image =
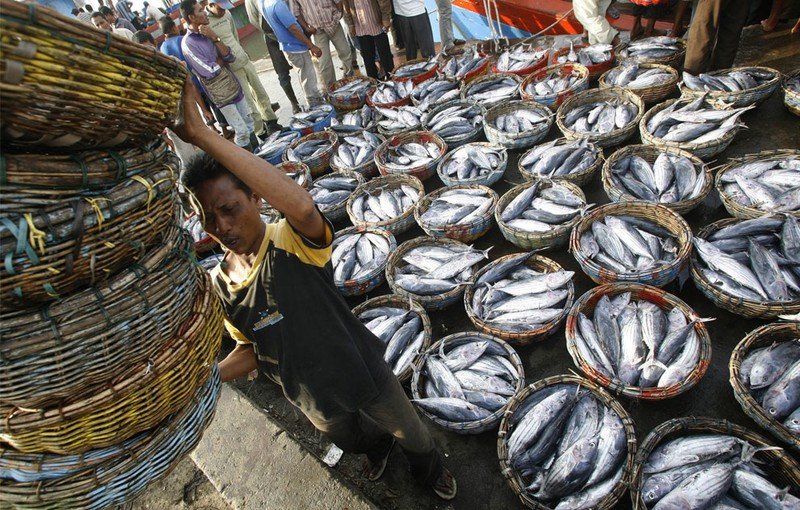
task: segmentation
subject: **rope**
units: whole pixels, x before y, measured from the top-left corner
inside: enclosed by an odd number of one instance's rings
[[[142,177],[138,175],[133,175],[131,179],[143,185],[147,189],[148,196],[146,204],[146,208],[147,212],[150,212],[151,203],[156,194],[154,187],[159,185],[161,183],[169,179],[162,179],[152,184],[148,181]]]
[[[25,213],[24,218],[28,225],[28,236],[30,245],[34,247],[41,255],[45,255],[45,243],[46,233],[43,231],[36,228],[33,221],[32,214],[30,213]]]
[[[100,200],[104,200],[108,201],[109,199],[102,197],[95,198],[89,197],[84,197],[84,200],[86,200],[92,208],[95,213],[97,218],[97,222],[98,230],[101,230],[103,223],[105,220],[102,210],[98,203]]]

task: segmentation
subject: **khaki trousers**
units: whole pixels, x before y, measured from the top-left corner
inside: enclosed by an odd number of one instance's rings
[[[747,0],[699,0],[687,34],[687,51],[684,64],[685,70],[695,75],[707,71],[730,68],[733,64],[738,49],[741,33],[747,18],[749,6]]]
[[[317,86],[317,75],[309,50],[301,53],[293,53],[285,52],[286,59],[299,71],[301,85],[303,88],[307,103],[310,105],[315,105],[321,103],[323,99]]]
[[[588,34],[588,40],[589,44],[609,44],[619,32],[609,24],[606,18],[606,12],[613,0],[573,0],[573,7],[576,18],[581,23]]]
[[[231,69],[242,87],[245,99],[250,109],[255,128],[255,132],[259,132],[263,131],[265,122],[276,120],[277,116],[272,109],[271,104],[271,100],[258,76],[257,72],[252,62],[248,60],[246,64],[236,69]]]
[[[313,36],[314,44],[320,48],[322,52],[321,58],[315,60],[319,84],[319,89],[324,92],[328,91],[328,86],[336,81],[335,71],[330,48],[331,42],[336,50],[340,61],[342,62],[345,77],[353,73],[351,49],[341,24],[342,23],[338,23],[332,36],[322,30],[318,30]]]

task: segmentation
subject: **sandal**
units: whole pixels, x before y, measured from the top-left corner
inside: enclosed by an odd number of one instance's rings
[[[363,472],[369,481],[376,481],[381,478],[385,470],[392,450],[395,443],[394,437],[391,442],[385,454],[376,462],[371,461],[368,457],[365,459]]]
[[[457,493],[457,484],[455,479],[449,471],[443,467],[442,472],[436,482],[432,486],[435,493],[442,499],[447,500],[451,500],[455,498]]]

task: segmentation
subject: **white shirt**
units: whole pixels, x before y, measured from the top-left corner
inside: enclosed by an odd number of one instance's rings
[[[131,41],[135,40],[134,39],[134,33],[129,30],[125,28],[113,28],[113,33],[117,35],[120,35]]]
[[[393,0],[395,12],[398,15],[406,17],[411,17],[427,13],[423,0]]]

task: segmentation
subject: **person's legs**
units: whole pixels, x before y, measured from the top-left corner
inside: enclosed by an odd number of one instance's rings
[[[610,44],[619,32],[608,23],[605,14],[612,0],[574,0],[573,5],[574,13],[579,22],[581,23],[588,34],[588,39],[590,44]]]
[[[327,33],[319,29],[313,36],[314,44],[319,47],[322,53],[321,56],[313,61],[317,72],[319,90],[323,92],[327,91],[330,84],[336,81],[336,77],[330,47],[330,39]]]
[[[274,69],[278,76],[279,83],[290,102],[294,112],[299,111],[299,104],[291,83],[291,75],[290,77],[291,66],[281,50],[277,41],[273,40],[270,36],[265,34],[265,41]]]
[[[263,109],[257,104],[253,91],[249,85],[248,86],[247,74],[244,68],[240,68],[232,71],[241,85],[245,101],[246,101],[250,114],[251,119],[254,127],[254,131],[259,133],[263,131],[265,118],[262,114]]]
[[[394,66],[393,55],[390,46],[388,36],[385,32],[373,38],[380,60],[381,65],[384,73],[389,74],[394,70]]]
[[[721,6],[721,0],[700,0],[697,5],[687,33],[687,47],[684,65],[684,69],[688,72],[695,75],[706,71],[711,61],[711,57],[717,36]]]
[[[304,90],[306,100],[309,105],[315,105],[322,102],[322,97],[317,86],[317,78],[315,69],[309,52],[301,53],[286,53],[286,58],[293,66],[297,68],[300,76],[301,84]]]
[[[768,18],[761,21],[762,28],[766,32],[770,32],[774,30],[777,25],[782,8],[783,3],[782,0],[772,0],[772,4],[769,16]]]
[[[363,58],[367,76],[378,79],[378,72],[375,63],[375,41],[373,36],[359,36],[358,39],[360,50]]]
[[[442,50],[446,51],[450,49],[454,46],[453,39],[452,16],[452,5],[451,0],[436,0],[438,15],[438,19]]]
[[[413,31],[411,20],[412,18],[398,15],[396,17],[405,46],[407,60],[413,60],[417,58],[417,43],[416,36]]]
[[[351,50],[351,46],[342,27],[341,23],[339,23],[336,28],[335,32],[329,37],[330,42],[332,43],[337,52],[339,59],[342,63],[344,76],[350,76],[353,72],[353,62],[355,55]]]
[[[244,70],[246,74],[246,82],[252,90],[255,97],[256,103],[260,110],[264,121],[268,123],[277,120],[277,116],[273,110],[271,100],[263,84],[260,79],[253,63],[249,61],[244,65]]]
[[[733,65],[739,45],[742,31],[744,27],[748,14],[748,3],[740,0],[728,0],[720,11],[719,23],[717,33],[717,39],[711,59],[711,70],[730,68]]]
[[[419,49],[423,58],[429,58],[435,56],[435,48],[430,20],[427,13],[410,18],[413,29],[413,32],[416,38],[416,45]]]
[[[241,103],[246,107],[246,103],[243,99],[238,102],[230,104],[219,108],[230,126],[234,129],[235,133],[234,143],[241,147],[247,147],[250,142],[250,134],[252,131],[252,121],[247,113],[247,119],[243,118],[237,106]]]

